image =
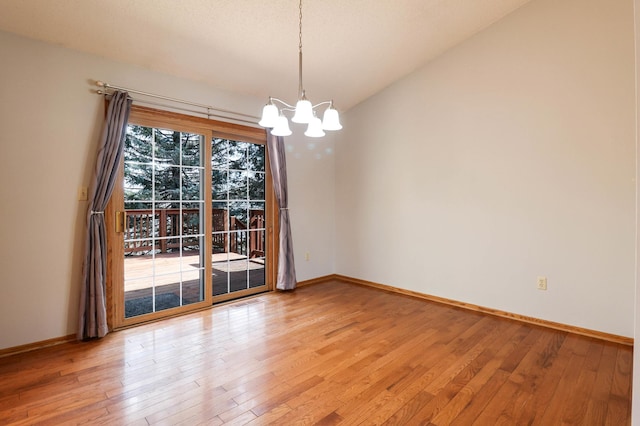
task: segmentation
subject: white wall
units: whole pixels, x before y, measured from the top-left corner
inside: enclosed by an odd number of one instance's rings
[[[288,178],[291,190],[289,206],[291,218],[296,270],[298,281],[307,280],[333,274],[335,270],[334,264],[335,246],[334,234],[335,226],[335,157],[334,150],[336,133],[327,132],[324,138],[309,138],[303,135],[307,126],[289,123],[294,134],[286,138]]]
[[[255,115],[259,114],[265,100],[241,96],[194,82],[183,80],[0,32],[0,51],[3,57],[0,72],[0,260],[0,349],[73,334],[76,330],[78,297],[81,277],[86,202],[77,202],[77,187],[88,185],[95,163],[95,150],[104,114],[102,98],[92,93],[89,80],[99,79],[120,85]],[[303,148],[295,146],[290,159],[290,200],[294,237],[298,273],[300,280],[333,273],[333,159],[331,155],[316,159],[306,147],[303,155],[294,155]],[[305,263],[304,254],[308,250],[311,254],[310,261]]]
[[[535,0],[349,111],[344,118],[345,127],[336,146],[336,273],[496,309],[625,336],[633,336],[634,295],[635,189],[634,30],[632,0]],[[548,277],[548,291],[536,290],[536,276]]]

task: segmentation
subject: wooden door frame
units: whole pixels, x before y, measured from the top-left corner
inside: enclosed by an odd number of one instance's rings
[[[265,264],[265,291],[273,291],[275,287],[279,244],[279,213],[273,190],[270,164],[267,151],[266,132],[262,129],[150,108],[133,104],[128,124],[133,124],[200,134],[206,136],[203,153],[204,161],[205,213],[205,251],[210,257],[212,228],[211,217],[211,139],[216,137],[261,144],[265,146],[265,213],[266,217],[265,230],[266,259]],[[212,304],[255,293],[252,289],[239,291],[214,297],[212,289],[212,267],[210,259],[205,264],[205,300],[180,307],[145,315],[142,320],[138,317],[124,318],[124,289],[122,285],[124,277],[124,236],[114,232],[116,211],[124,211],[124,158],[118,168],[118,178],[110,200],[105,210],[105,219],[107,242],[107,262],[106,283],[107,321],[110,330],[124,328],[141,323],[209,308]]]

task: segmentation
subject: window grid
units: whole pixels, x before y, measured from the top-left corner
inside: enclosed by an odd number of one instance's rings
[[[128,200],[126,196],[127,183],[125,175],[125,205],[149,205],[151,213],[152,232],[144,238],[125,238],[125,243],[140,243],[150,241],[151,267],[149,274],[137,276],[129,281],[125,275],[125,283],[145,279],[151,281],[151,290],[152,312],[157,312],[157,286],[160,281],[173,281],[165,279],[175,275],[179,294],[179,307],[184,304],[183,284],[187,275],[194,275],[194,270],[185,270],[184,243],[188,240],[195,240],[200,251],[198,266],[196,270],[202,286],[204,275],[204,266],[202,253],[205,234],[203,217],[204,207],[203,177],[205,168],[202,163],[204,138],[200,135],[155,128],[151,128],[151,136],[148,141],[151,145],[151,154],[148,162],[125,160],[125,166],[143,166],[151,169],[151,186],[150,197],[133,200]],[[157,268],[157,256],[160,250],[157,246],[164,241],[167,247],[172,240],[177,240],[178,248],[178,268],[174,271],[161,273]],[[157,191],[158,175],[161,169],[171,169],[175,169],[178,177],[177,190],[177,199],[163,199],[158,197]],[[173,164],[165,158],[158,158],[158,138],[178,133],[178,162]],[[159,232],[160,226],[165,225],[158,218],[164,209],[158,207],[163,204],[168,205],[177,204],[177,208],[170,208],[177,211],[177,215],[172,220],[172,225],[176,234],[162,237]],[[196,210],[198,215],[198,232],[185,234],[185,212],[189,210]],[[197,165],[189,164],[184,164],[185,153],[183,148],[186,143],[193,142],[194,137],[197,144]],[[198,194],[198,198],[189,197],[185,198],[185,178],[187,174],[195,175]],[[130,125],[127,129],[128,136],[134,127],[143,127]],[[134,191],[142,188],[128,187]]]
[[[265,261],[265,253],[258,257],[251,258],[251,239],[257,237],[261,242],[259,246],[264,248],[266,241],[266,228],[262,220],[263,225],[251,229],[252,211],[262,211],[264,216],[266,203],[265,196],[265,184],[266,172],[264,168],[264,162],[265,154],[263,146],[245,142],[214,138],[212,142],[212,153],[217,152],[225,153],[222,158],[212,158],[212,207],[214,211],[223,210],[227,212],[223,230],[212,230],[214,240],[224,241],[225,261],[213,262],[219,266],[223,264],[226,271],[226,291],[220,294],[231,293],[232,272],[243,272],[234,270],[234,263],[245,262],[245,290],[251,287],[251,262]],[[233,211],[244,211],[241,217],[246,221],[246,228],[242,230],[231,229]],[[234,260],[230,259],[232,251],[231,244],[234,238],[244,241],[241,251],[245,258]],[[256,168],[251,167],[251,161],[250,150],[252,145],[261,156],[256,157],[261,164]],[[252,198],[252,177],[258,183],[257,187],[262,194],[260,198]],[[239,155],[237,149],[232,151],[232,145],[244,146]],[[215,193],[215,187],[222,183],[222,191]],[[216,176],[224,176],[223,182],[216,182]],[[236,189],[238,184],[244,187],[241,194]],[[233,209],[234,205],[243,205],[242,209]],[[234,167],[234,165],[242,164],[244,159],[244,167]],[[242,179],[233,178],[234,175],[242,177]],[[224,198],[220,197],[220,192],[224,192]],[[215,287],[216,278],[215,273],[213,278]],[[262,280],[264,284],[264,275]]]

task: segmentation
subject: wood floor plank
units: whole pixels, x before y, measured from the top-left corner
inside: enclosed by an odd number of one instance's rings
[[[420,391],[413,397],[382,424],[387,426],[396,425],[402,425],[409,424],[410,419],[415,418],[415,416],[420,409],[431,401],[435,397],[431,394],[424,391]]]
[[[479,393],[482,388],[496,373],[503,361],[505,354],[510,352],[511,348],[505,345],[496,352],[492,347],[487,348],[476,358],[447,385],[447,391],[442,395],[447,395],[448,392],[453,391],[453,395],[431,420],[435,424],[451,424],[467,406],[475,396]],[[503,337],[508,338],[516,333],[518,325],[513,323],[511,328],[505,331]]]
[[[516,422],[521,422],[538,417],[542,417],[555,393],[559,382],[567,367],[573,353],[570,345],[565,345],[565,340],[566,336],[563,333],[553,334],[553,338],[549,343],[546,349],[542,352],[539,361],[545,374],[538,374],[535,370],[529,374],[535,375],[529,382],[529,391],[531,398],[521,410],[519,414],[516,418]]]
[[[47,419],[38,421],[38,426],[56,426],[68,424],[68,425],[89,424],[97,424],[100,418],[104,416],[108,413],[106,408],[98,408],[96,409],[84,407],[77,410],[65,412]]]
[[[608,405],[613,377],[616,366],[617,348],[615,345],[605,345],[604,344],[599,363],[596,369],[596,381],[591,391],[591,395],[588,401],[585,416],[587,418],[593,419],[594,424],[605,424],[605,420],[607,415]]]
[[[501,333],[491,330],[495,333],[480,334],[480,339],[474,340],[476,344],[472,347],[466,347],[466,351],[454,360],[447,368],[443,369],[441,374],[422,389],[435,396],[415,414],[411,421],[419,422],[427,418],[434,424],[448,424],[453,419],[442,416],[438,417],[451,401],[464,387],[494,356],[493,350],[486,350],[491,346],[491,342],[495,341]]]
[[[631,401],[626,395],[630,394],[631,390],[631,383],[625,378],[631,374],[632,370],[632,353],[618,348],[616,363],[611,389],[611,395],[608,401],[607,414],[607,424],[622,424],[630,417],[631,409]]]
[[[509,376],[509,385],[505,388],[511,396],[509,404],[505,406],[497,395],[493,401],[496,406],[490,406],[496,410],[500,407],[499,421],[507,423],[517,424],[521,418],[526,418],[539,410],[545,410],[544,405],[539,404],[536,398],[537,390],[540,386],[545,376],[547,376],[554,367],[554,362],[563,340],[554,333],[545,333],[529,350]],[[511,386],[512,382],[518,385],[514,390]]]
[[[286,404],[280,404],[282,405],[273,408],[261,416],[254,419],[245,424],[250,425],[257,425],[280,424],[288,424],[281,418],[293,410]]]
[[[567,367],[558,381],[558,385],[546,409],[544,414],[541,418],[541,424],[547,424],[553,420],[561,422],[564,413],[572,404],[577,403],[575,396],[577,392],[576,383],[577,383],[584,365],[584,359],[578,355],[573,354],[568,362]]]
[[[103,339],[84,343],[72,342],[0,359],[0,424],[195,425],[275,424],[364,425],[579,424],[630,425],[632,362],[631,347],[562,332],[365,287],[333,281],[286,292],[269,293],[175,318],[112,333]]]
[[[288,401],[287,406],[290,407],[290,411],[280,416],[274,424],[332,424],[332,422],[341,421],[345,420],[335,411],[337,406],[341,406],[342,402],[338,398],[336,389],[339,385],[334,382],[326,380],[325,381]]]

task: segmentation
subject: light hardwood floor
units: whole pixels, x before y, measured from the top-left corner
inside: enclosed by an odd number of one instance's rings
[[[629,425],[633,348],[346,283],[331,282],[304,287],[290,293],[271,293],[184,316],[113,333],[99,341],[66,344],[0,359],[0,424],[173,424],[296,425],[302,424],[473,425]]]

